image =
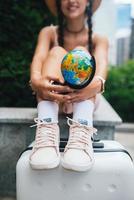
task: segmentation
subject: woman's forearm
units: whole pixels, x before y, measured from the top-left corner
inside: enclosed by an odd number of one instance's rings
[[[49,27],[46,27],[42,29],[39,34],[38,39],[37,45],[35,51],[32,61],[30,68],[30,75],[31,79],[39,79],[37,78],[41,77],[43,64],[48,55],[50,43],[51,41],[51,32]]]
[[[108,62],[106,61],[104,61],[100,63],[99,62],[95,64],[99,66],[97,67],[96,68],[95,76],[100,76],[104,79],[106,80],[107,79],[108,69]]]
[[[33,80],[39,79],[41,76],[41,74],[43,63],[44,62],[40,61],[42,60],[37,57],[35,57],[35,59],[34,57],[30,67],[30,79]]]
[[[101,76],[102,78],[106,80],[108,72],[108,57],[109,43],[107,38],[105,37],[99,37],[97,40],[97,42],[95,50],[94,55],[96,62],[96,71],[95,75],[97,76]]]

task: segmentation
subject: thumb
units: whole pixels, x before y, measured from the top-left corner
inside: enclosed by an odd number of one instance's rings
[[[64,78],[62,77],[56,77],[50,76],[49,75],[48,80],[53,83],[54,82],[64,84]]]

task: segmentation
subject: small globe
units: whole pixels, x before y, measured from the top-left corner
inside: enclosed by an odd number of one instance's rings
[[[63,59],[61,65],[61,71],[65,81],[65,84],[69,85],[71,87],[76,89],[80,89],[86,87],[91,81],[95,73],[95,67],[96,69],[95,60],[90,54],[83,50],[73,50],[69,52],[68,52]]]

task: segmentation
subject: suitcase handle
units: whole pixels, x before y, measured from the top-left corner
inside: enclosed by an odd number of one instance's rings
[[[93,142],[93,148],[104,148],[104,143],[98,141],[101,141],[99,140],[93,140],[96,142]],[[65,139],[61,139],[60,144],[60,148],[61,152],[63,152],[66,144],[67,144],[67,140]],[[28,147],[24,150],[23,150],[19,156],[20,158],[21,156],[25,151],[32,150],[33,147]]]
[[[132,161],[133,163],[133,159],[130,154],[127,150],[121,148],[117,149],[104,149],[104,143],[97,143],[93,143],[94,152],[97,153],[108,153],[112,152],[110,153],[115,152],[115,153],[118,152],[116,153],[121,152],[126,153],[130,158]],[[33,147],[28,147],[24,150],[23,150],[19,156],[19,159],[23,153],[27,151],[32,150]],[[64,150],[64,148],[60,148],[60,151],[63,152]],[[98,145],[100,144],[100,146]]]

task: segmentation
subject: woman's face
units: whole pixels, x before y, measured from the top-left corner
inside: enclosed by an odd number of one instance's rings
[[[80,16],[85,14],[85,10],[88,2],[88,0],[61,0],[61,9],[65,17],[66,17],[71,19],[76,18]]]

